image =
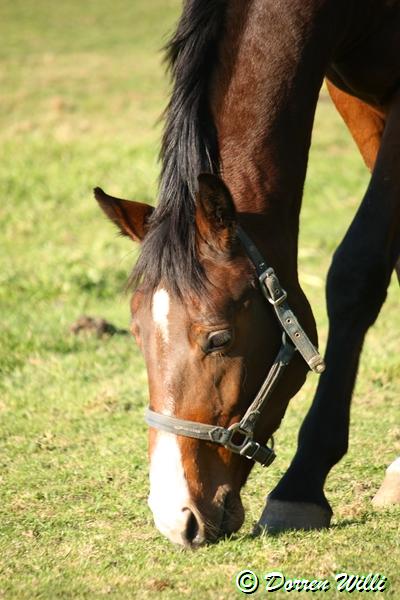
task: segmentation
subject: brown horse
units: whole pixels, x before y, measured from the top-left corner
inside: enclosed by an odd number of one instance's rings
[[[180,22],[168,49],[174,85],[166,116],[158,208],[110,197],[97,188],[95,196],[105,212],[124,234],[141,243],[141,254],[133,274],[132,331],[144,355],[148,373],[150,400],[150,505],[158,529],[174,542],[192,546],[238,530],[244,520],[240,492],[255,460],[268,464],[274,455],[264,444],[279,426],[291,397],[299,390],[314,359],[323,371],[316,351],[317,335],[313,314],[298,281],[297,264],[299,215],[316,103],[325,76],[332,97],[356,141],[372,175],[365,197],[332,263],[326,284],[330,330],[326,353],[327,369],[320,379],[316,396],[299,434],[298,450],[288,471],[270,495],[259,525],[272,529],[328,527],[332,512],[323,490],[327,474],[347,451],[350,403],[364,336],[379,314],[400,249],[400,0],[186,0]],[[390,486],[381,490],[377,502],[400,501],[400,465],[397,459],[389,469]],[[273,267],[283,287],[279,283],[268,267]],[[257,417],[249,425],[248,412]],[[307,360],[305,346],[314,358]]]

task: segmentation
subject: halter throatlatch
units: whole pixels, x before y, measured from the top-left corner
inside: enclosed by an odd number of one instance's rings
[[[253,438],[255,428],[258,421],[276,384],[289,364],[296,350],[301,354],[311,370],[319,374],[326,368],[323,359],[302,328],[287,301],[287,294],[281,286],[273,269],[267,266],[264,259],[248,235],[238,226],[237,233],[245,251],[255,267],[263,295],[273,307],[276,316],[283,331],[281,347],[260,389],[255,398],[240,421],[229,426],[228,428],[196,422],[165,415],[147,408],[144,416],[148,426],[174,434],[220,444],[234,453],[239,454],[264,466],[269,466],[276,457],[273,447],[273,437],[271,447],[256,442]]]

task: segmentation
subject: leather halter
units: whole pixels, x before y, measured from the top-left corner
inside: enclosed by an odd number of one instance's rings
[[[238,225],[237,234],[246,253],[255,267],[261,290],[265,298],[272,306],[283,332],[281,347],[260,389],[255,398],[240,421],[232,424],[228,428],[191,421],[159,413],[147,407],[145,418],[148,426],[174,434],[220,444],[233,452],[260,463],[264,466],[269,466],[276,457],[273,447],[273,437],[271,447],[256,442],[253,438],[255,427],[276,384],[291,360],[296,350],[301,354],[311,370],[319,374],[326,368],[323,359],[302,328],[287,301],[287,294],[281,286],[273,269],[267,266],[264,259],[248,235]]]

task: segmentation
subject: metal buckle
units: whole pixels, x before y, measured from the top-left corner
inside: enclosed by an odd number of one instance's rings
[[[275,300],[274,300],[269,296],[267,296],[267,298],[268,302],[274,306],[278,306],[284,302],[287,298],[287,292],[282,288],[281,287],[282,295],[283,296],[281,296]]]
[[[238,422],[231,425],[227,430],[230,434],[229,437],[224,444],[224,446],[236,453],[241,454],[244,448],[251,442],[253,442],[251,435],[247,432],[242,429],[240,422]],[[235,444],[232,440],[235,434],[243,435],[245,440],[240,444]]]
[[[272,448],[267,447],[269,446],[264,446],[253,440],[251,434],[241,428],[241,423],[235,423],[225,430],[229,432],[229,437],[223,445],[228,449],[235,453],[239,454],[250,460],[258,462],[264,466],[269,466],[274,460],[276,456]],[[235,444],[232,440],[233,436],[237,433],[244,436],[243,442],[240,444]]]
[[[248,444],[243,448],[240,454],[244,456],[248,459],[258,462],[263,466],[268,466],[274,461],[276,457],[275,453],[272,449],[267,446],[264,446],[252,440],[250,440]]]
[[[281,287],[273,269],[268,267],[259,277],[259,281],[262,292],[264,296],[272,306],[278,306],[284,302],[287,298],[287,292]],[[272,298],[265,282],[266,279],[274,275],[276,279],[279,286],[279,291],[283,293],[276,299]]]
[[[240,453],[242,455],[251,460],[253,460],[255,455],[261,447],[261,445],[253,440],[249,440],[249,441],[242,449]]]

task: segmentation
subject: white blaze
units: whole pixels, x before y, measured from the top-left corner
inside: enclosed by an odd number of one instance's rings
[[[152,313],[153,319],[160,331],[163,339],[165,343],[168,343],[169,337],[169,326],[168,317],[170,305],[169,294],[165,289],[161,288],[154,293],[152,301]]]
[[[184,472],[180,450],[176,436],[166,432],[158,431],[150,462],[150,494],[148,500],[149,507],[152,511],[156,527],[173,542],[182,544],[182,537],[187,519],[187,512],[183,510],[191,505],[188,487]]]
[[[161,533],[175,543],[183,544],[182,536],[186,527],[188,516],[187,509],[190,505],[190,495],[184,472],[180,448],[176,435],[162,431],[156,431],[155,440],[150,459],[150,491],[148,503],[153,515],[155,524]],[[169,343],[169,326],[170,298],[168,293],[164,288],[160,288],[153,294],[152,305],[152,317],[165,345]],[[165,405],[162,411],[165,414],[173,414],[174,400],[168,390],[168,385],[165,381],[166,386],[164,400]]]

